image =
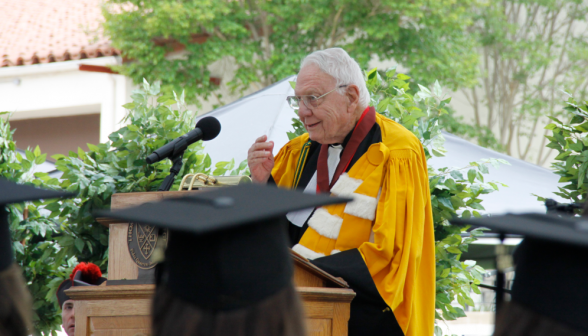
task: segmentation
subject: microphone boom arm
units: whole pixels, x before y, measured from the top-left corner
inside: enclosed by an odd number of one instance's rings
[[[152,153],[146,158],[146,162],[150,164],[154,163],[169,157],[173,162],[173,158],[179,154],[183,154],[187,147],[202,137],[203,133],[199,128],[195,128],[195,129],[184,135],[175,139],[169,143],[156,150]]]
[[[195,128],[184,135],[177,138],[152,152],[145,160],[149,165],[169,157],[173,164],[169,174],[162,182],[158,190],[161,191],[169,191],[173,184],[175,178],[179,173],[183,164],[183,155],[188,146],[200,140],[208,141],[214,139],[219,133],[221,129],[221,125],[217,119],[213,117],[206,117],[198,121]]]

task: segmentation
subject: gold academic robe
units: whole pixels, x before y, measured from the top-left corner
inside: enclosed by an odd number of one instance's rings
[[[331,194],[339,196],[352,196],[355,200],[347,204],[332,205],[316,209],[308,221],[308,227],[299,242],[293,249],[307,258],[317,260],[332,258],[343,251],[355,250],[359,252],[380,296],[393,313],[405,336],[433,335],[435,300],[435,256],[434,233],[426,159],[421,143],[413,134],[397,123],[376,113],[376,123],[381,133],[381,142],[371,144],[366,152],[343,174],[331,189]],[[283,147],[275,158],[275,165],[272,171],[272,178],[278,186],[296,188],[307,159],[310,142],[307,133],[292,140]]]

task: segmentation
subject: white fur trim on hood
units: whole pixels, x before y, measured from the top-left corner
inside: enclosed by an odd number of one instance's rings
[[[296,244],[292,249],[293,251],[310,260],[322,257],[326,256],[324,254],[315,252],[299,244]]]
[[[375,215],[378,202],[377,198],[367,196],[361,194],[353,193],[352,198],[353,196],[354,201],[348,203],[345,208],[344,212],[351,215],[373,221],[375,219]]]
[[[343,173],[339,178],[335,184],[331,189],[331,193],[340,196],[350,196],[363,182],[363,180],[352,178],[346,173]]]
[[[311,217],[308,222],[309,227],[313,228],[318,233],[323,236],[332,239],[337,239],[343,220],[341,217],[334,215],[330,214],[326,209],[322,208],[318,208]]]

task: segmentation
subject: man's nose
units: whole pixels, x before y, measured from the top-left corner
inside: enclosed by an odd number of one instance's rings
[[[299,105],[298,114],[300,118],[304,118],[308,117],[312,115],[312,110],[311,110],[303,103],[302,103]]]

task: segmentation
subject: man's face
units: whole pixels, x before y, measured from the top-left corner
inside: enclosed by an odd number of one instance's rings
[[[350,107],[348,97],[335,91],[322,98],[318,102],[318,106],[310,109],[301,101],[299,105],[299,117],[309,134],[310,139],[321,144],[341,143],[354,126],[354,109]],[[323,72],[313,63],[302,68],[297,77],[295,93],[297,96],[310,95],[318,97],[336,88],[336,80],[331,76]]]
[[[68,300],[63,303],[62,309],[62,327],[65,332],[68,336],[74,336],[75,330],[75,323],[74,304],[74,300]]]

